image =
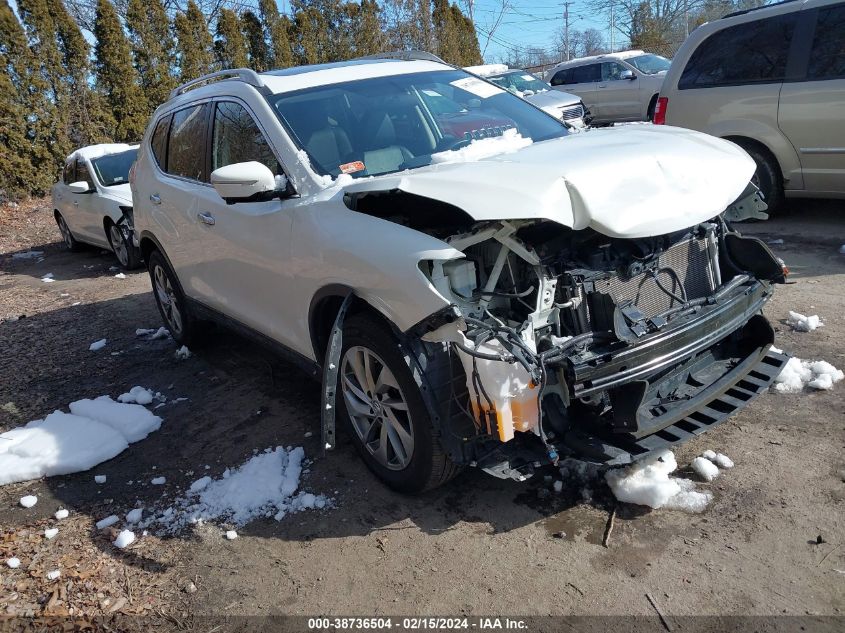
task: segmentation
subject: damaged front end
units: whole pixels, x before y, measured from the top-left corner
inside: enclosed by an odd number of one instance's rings
[[[465,257],[446,261],[424,261],[419,264],[433,286],[451,305],[406,333],[426,358],[449,354],[448,375],[432,378],[431,403],[440,426],[440,438],[454,462],[474,464],[497,476],[521,479],[531,475],[535,467],[569,456],[605,464],[623,464],[706,431],[744,407],[771,383],[788,358],[771,350],[773,330],[760,311],[772,293],[772,284],[784,281],[785,269],[764,243],[735,233],[721,216],[684,230],[658,236],[629,239],[608,237],[592,229],[574,230],[546,220],[498,221],[476,224],[462,232],[441,237]]]

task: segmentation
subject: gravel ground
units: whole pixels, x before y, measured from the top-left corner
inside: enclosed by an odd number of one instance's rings
[[[523,614],[655,614],[648,593],[667,618],[689,615],[843,615],[845,599],[845,382],[826,393],[766,394],[739,415],[675,452],[683,470],[693,457],[710,448],[729,454],[737,465],[709,485],[716,498],[704,515],[619,506],[608,548],[601,544],[613,502],[602,485],[592,485],[591,500],[584,500],[580,484],[550,495],[541,477],[521,485],[469,471],[441,489],[416,498],[392,494],[370,475],[345,441],[327,458],[318,452],[319,387],[308,378],[257,346],[221,329],[187,360],[175,359],[173,342],[139,340],[134,329],[160,326],[145,271],[114,277],[112,256],[97,249],[71,255],[62,249],[46,201],[35,201],[16,209],[0,209],[0,431],[8,430],[80,398],[119,394],[138,384],[168,395],[162,429],[98,468],[108,482],[97,486],[91,472],[0,487],[0,561],[16,554],[24,562],[17,571],[0,566],[0,613],[39,615],[145,613],[173,626],[186,626],[196,615],[291,614]],[[98,533],[92,524],[104,516],[173,499],[202,471],[216,477],[260,449],[301,444],[314,461],[302,485],[334,497],[334,508],[248,524],[232,542],[223,539],[223,526],[207,525],[176,537],[145,537],[123,552],[112,547],[113,533]],[[777,345],[804,359],[823,359],[845,368],[845,258],[837,249],[845,240],[845,204],[801,202],[785,218],[744,226],[743,231],[785,243],[772,246],[791,268],[790,284],[780,287],[765,312],[778,330]],[[821,315],[826,325],[813,333],[793,333],[785,323],[788,310]],[[59,523],[60,536],[48,542],[39,536],[58,507],[69,508],[72,518]],[[11,254],[32,248],[44,251],[44,261],[11,259]],[[38,494],[38,505],[25,510],[16,503],[23,494]],[[89,343],[107,337],[106,349],[91,353]],[[46,580],[47,569],[65,569],[59,581]],[[166,475],[165,486],[149,486],[150,478]],[[53,272],[55,283],[40,281]]]

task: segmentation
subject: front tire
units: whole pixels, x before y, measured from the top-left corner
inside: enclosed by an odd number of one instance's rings
[[[778,213],[783,204],[784,198],[782,174],[776,160],[766,151],[751,145],[741,145],[757,165],[752,181],[760,190],[762,196],[768,207],[767,213],[772,214]]]
[[[338,407],[354,444],[370,470],[392,489],[405,493],[418,493],[442,485],[457,473],[458,469],[444,452],[424,401],[407,363],[392,333],[377,320],[367,315],[356,315],[349,318],[344,328],[343,346],[338,375]]]
[[[106,224],[106,233],[108,241],[121,267],[126,270],[132,270],[139,267],[141,259],[140,252],[131,242],[128,236],[121,226],[111,221]]]
[[[179,345],[191,346],[196,340],[197,322],[192,315],[183,291],[174,272],[162,254],[158,251],[153,251],[148,258],[148,270],[151,278],[154,296],[162,318],[174,341]]]

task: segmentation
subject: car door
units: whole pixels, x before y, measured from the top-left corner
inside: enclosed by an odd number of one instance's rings
[[[817,192],[845,192],[845,34],[845,2],[802,12],[801,23],[796,31],[796,39],[806,35],[804,47],[799,40],[793,50],[802,59],[797,62],[798,78],[784,83],[781,90],[778,113],[778,125],[798,152],[802,169],[805,189]]]
[[[96,185],[87,162],[84,158],[79,157],[76,161],[75,174],[75,182],[85,182],[88,186],[88,191],[84,193],[74,193],[69,191],[70,203],[68,210],[68,223],[71,228],[76,227],[83,240],[90,243],[101,244],[103,232],[102,223],[96,221],[95,205],[97,192]]]
[[[72,222],[73,208],[73,200],[69,185],[70,183],[75,182],[76,164],[76,159],[66,161],[59,181],[54,185],[53,192],[53,200],[55,209],[60,213],[71,230],[75,234],[81,234],[80,230],[81,228]]]
[[[206,245],[202,278],[211,291],[209,298],[210,305],[255,330],[291,347],[290,326],[295,313],[284,289],[293,272],[288,264],[292,222],[291,201],[278,199],[226,203],[212,187],[203,191],[199,198],[197,212]],[[277,153],[268,140],[268,136],[246,103],[230,96],[214,101],[211,117],[209,172],[231,164],[255,161],[264,164],[277,176],[285,178]]]
[[[578,95],[596,119],[600,116],[600,107],[597,101],[597,85],[601,78],[601,64],[594,63],[564,69],[553,75],[551,85],[559,90]]]
[[[622,79],[622,73],[630,69],[615,60],[601,63],[601,80],[597,85],[596,100],[600,103],[601,117],[606,120],[619,121],[637,120],[641,118],[638,75],[634,73],[634,79]]]

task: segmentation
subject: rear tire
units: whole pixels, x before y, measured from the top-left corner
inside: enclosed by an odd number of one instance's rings
[[[338,410],[353,442],[369,469],[390,488],[403,493],[418,493],[438,487],[453,477],[460,470],[445,453],[417,384],[395,338],[383,324],[369,315],[350,316],[344,328],[343,345],[338,375]]]
[[[760,190],[762,196],[768,207],[768,214],[776,214],[782,207],[784,198],[782,174],[776,160],[766,151],[754,145],[739,143],[755,162],[757,166],[752,181]]]
[[[654,115],[656,107],[657,100],[658,98],[658,94],[655,94],[651,99],[648,106],[646,120],[651,123],[654,119]]]
[[[184,293],[174,272],[162,254],[156,250],[151,253],[148,259],[148,270],[150,274],[154,296],[163,321],[175,342],[179,345],[192,346],[197,340],[197,322],[191,313]]]
[[[132,270],[138,268],[141,262],[141,255],[139,250],[131,242],[124,228],[110,220],[105,225],[107,239],[121,267],[126,270]]]
[[[55,219],[61,235],[64,244],[68,251],[75,252],[82,250],[83,244],[75,239],[72,233],[60,212],[56,211],[55,214]]]

